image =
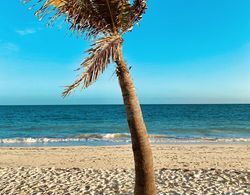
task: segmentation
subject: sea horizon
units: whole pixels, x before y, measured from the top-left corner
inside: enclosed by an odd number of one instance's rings
[[[114,105],[123,106],[125,105],[123,103],[111,104],[101,104],[95,103],[93,104],[5,104],[0,104],[0,106],[100,106],[106,106],[104,105],[110,106]],[[140,105],[250,105],[250,103],[140,103]]]

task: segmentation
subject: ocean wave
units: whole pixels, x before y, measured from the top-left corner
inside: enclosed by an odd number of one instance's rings
[[[49,143],[64,142],[79,142],[94,141],[115,142],[119,142],[130,143],[131,137],[130,139],[130,134],[126,133],[111,133],[107,134],[81,134],[77,136],[73,137],[65,138],[49,138],[45,137],[41,138],[30,138],[32,137],[26,138],[4,138],[0,139],[0,144],[4,145],[5,144],[34,144],[38,143],[43,144]],[[245,143],[249,142],[250,144],[250,138],[212,138],[208,137],[190,138],[170,137],[166,135],[154,134],[150,134],[149,137],[151,143],[206,143],[234,143],[238,142],[241,143]]]
[[[63,142],[75,142],[92,141],[96,141],[100,140],[107,141],[128,141],[130,137],[129,134],[124,133],[116,133],[112,134],[81,134],[77,136],[73,137],[65,138],[46,138],[48,137],[42,138],[18,138],[6,138],[0,139],[0,143],[3,144],[16,144],[20,143],[25,144],[25,143],[29,144],[36,143],[44,143]]]
[[[109,133],[107,134],[81,134],[77,136],[76,137],[76,138],[81,139],[117,139],[126,138],[130,138],[130,135],[126,133]]]

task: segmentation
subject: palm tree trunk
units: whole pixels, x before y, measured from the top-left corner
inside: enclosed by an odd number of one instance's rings
[[[126,110],[128,123],[130,130],[131,135],[134,158],[136,178],[135,179],[135,186],[134,195],[156,195],[155,179],[152,153],[150,145],[148,138],[147,131],[143,118],[140,105],[138,100],[131,76],[130,75],[129,71],[126,66],[122,53],[122,49],[120,47],[119,54],[119,60],[116,61],[117,65],[117,74],[122,92],[124,102]]]

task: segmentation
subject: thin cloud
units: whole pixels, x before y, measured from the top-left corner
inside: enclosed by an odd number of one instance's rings
[[[14,43],[10,42],[4,42],[0,40],[0,57],[6,56],[5,57],[13,54],[19,52],[20,49],[18,45]]]
[[[19,46],[14,43],[10,42],[5,42],[1,44],[0,47],[1,49],[6,51],[15,52],[19,51]]]
[[[37,30],[30,28],[26,28],[28,29],[16,30],[17,31],[15,32],[21,36],[23,36],[33,34],[37,32]]]

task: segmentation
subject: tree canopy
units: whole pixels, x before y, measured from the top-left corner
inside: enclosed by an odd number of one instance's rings
[[[65,22],[70,24],[69,29],[80,34],[86,34],[87,38],[94,38],[95,41],[91,48],[87,52],[89,56],[81,63],[79,70],[84,69],[84,71],[80,74],[78,78],[72,85],[67,86],[62,96],[66,96],[79,86],[82,85],[82,88],[86,88],[94,82],[96,81],[100,74],[104,72],[110,62],[113,61],[119,60],[118,51],[120,48],[123,41],[122,36],[125,32],[131,31],[135,23],[138,23],[146,9],[146,0],[134,0],[131,5],[130,0],[39,0],[33,5],[35,6],[40,5],[40,8],[34,13],[38,18],[42,19],[47,16],[49,19],[48,24],[54,23],[58,19],[64,17]],[[23,2],[27,3],[35,0],[26,0]]]

